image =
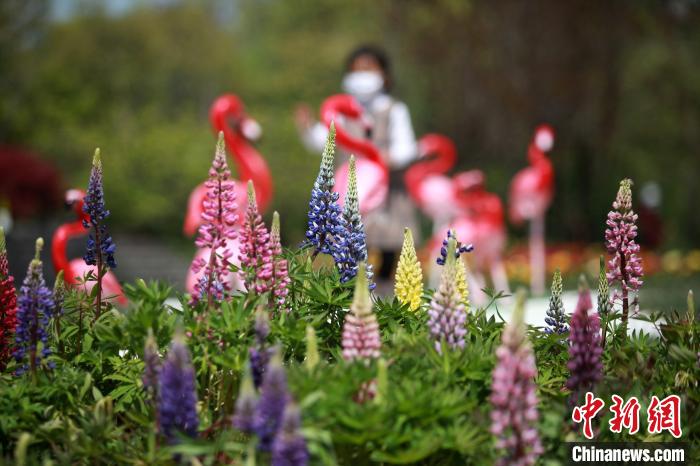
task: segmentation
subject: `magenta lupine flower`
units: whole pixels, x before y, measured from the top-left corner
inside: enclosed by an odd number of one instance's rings
[[[275,211],[273,215],[270,237],[270,249],[272,256],[272,288],[273,298],[279,311],[285,310],[289,310],[286,305],[286,299],[289,293],[289,285],[291,281],[289,277],[287,260],[282,255],[282,248],[281,243],[279,214]]]
[[[626,326],[628,319],[629,307],[631,303],[638,309],[638,291],[642,284],[643,271],[641,259],[638,255],[640,249],[635,240],[637,233],[637,227],[635,223],[638,217],[632,209],[632,194],[631,190],[632,180],[625,179],[620,182],[620,187],[615,200],[612,205],[613,209],[608,214],[606,223],[608,227],[605,232],[606,248],[612,256],[608,263],[607,279],[610,285],[619,284],[620,289],[614,291],[612,299],[622,303],[622,325]],[[631,292],[635,294],[632,303],[629,302]]]
[[[228,241],[236,238],[236,232],[235,227],[237,220],[234,185],[227,165],[223,135],[220,131],[215,154],[209,173],[209,177],[205,184],[207,191],[201,216],[203,223],[199,228],[195,244],[201,248],[211,248],[211,254],[208,262],[201,258],[193,260],[192,267],[195,274],[204,269],[204,273],[195,286],[195,292],[191,297],[192,305],[206,298],[210,307],[214,301],[223,301],[225,291],[230,291],[230,283],[228,279],[230,260],[233,253],[228,248]]]
[[[445,264],[443,269],[439,286],[435,292],[430,303],[428,324],[430,334],[434,341],[436,352],[441,353],[443,343],[452,349],[463,349],[465,344],[466,326],[466,308],[456,283],[456,252],[457,244],[453,234],[448,239]]]
[[[13,349],[13,337],[16,325],[17,301],[17,296],[14,284],[14,277],[10,274],[4,233],[4,229],[0,226],[0,372],[4,370],[12,355]]]
[[[497,438],[496,447],[502,452],[496,464],[500,466],[525,466],[534,465],[538,457],[543,451],[536,425],[538,418],[536,387],[535,381],[536,373],[535,360],[530,343],[527,339],[524,320],[524,291],[518,294],[516,308],[510,321],[506,326],[502,335],[502,343],[496,351],[497,361],[493,374],[490,400],[492,405],[491,416],[492,423],[491,431]]]
[[[566,383],[566,387],[572,391],[571,401],[576,401],[580,395],[590,391],[594,391],[595,386],[602,378],[602,364],[601,359],[602,351],[600,329],[600,316],[592,310],[592,302],[590,292],[584,278],[582,276],[577,307],[571,318],[569,339],[570,343],[569,350],[569,361],[567,365],[570,372],[570,376]]]
[[[377,359],[380,355],[381,342],[378,323],[372,309],[372,304],[369,292],[369,286],[366,274],[366,267],[364,262],[359,262],[359,269],[362,273],[357,273],[354,298],[349,312],[346,316],[343,328],[342,339],[343,356],[347,361]]]
[[[309,453],[307,449],[306,441],[300,431],[301,424],[300,415],[300,411],[297,405],[293,403],[289,403],[285,409],[280,429],[275,438],[272,448],[272,466],[307,466],[309,459]]]
[[[248,203],[242,228],[240,234],[240,242],[239,257],[241,264],[241,276],[248,291],[261,294],[270,290],[273,271],[272,256],[270,245],[270,236],[259,212],[255,196],[253,181],[248,181]]]

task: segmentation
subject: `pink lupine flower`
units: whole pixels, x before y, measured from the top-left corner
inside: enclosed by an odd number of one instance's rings
[[[253,181],[248,181],[248,204],[245,215],[243,226],[240,233],[240,248],[239,257],[241,264],[241,276],[248,291],[260,294],[270,291],[273,271],[272,256],[270,245],[270,235],[259,213],[254,190]]]
[[[343,357],[347,360],[367,360],[379,358],[381,343],[378,323],[372,309],[372,304],[369,292],[369,287],[365,271],[365,263],[361,262],[358,269],[362,272],[357,274],[354,298],[350,311],[346,316],[342,334]]]
[[[638,217],[632,209],[632,194],[631,190],[632,180],[625,179],[620,182],[620,187],[615,200],[612,205],[613,209],[608,214],[606,223],[608,227],[605,232],[606,247],[609,253],[613,255],[608,264],[607,279],[610,285],[619,284],[620,289],[614,291],[612,300],[622,302],[622,325],[626,326],[628,319],[630,300],[630,292],[635,293],[632,303],[638,309],[638,297],[637,293],[642,284],[643,269],[641,259],[638,255],[640,249],[635,240],[637,233],[637,227],[635,223]]]
[[[230,282],[227,278],[229,273],[230,259],[233,253],[228,247],[228,241],[236,238],[236,224],[237,220],[234,185],[226,160],[223,132],[220,131],[215,154],[209,173],[209,177],[205,184],[207,191],[201,216],[203,223],[199,228],[195,244],[201,248],[211,248],[211,254],[208,262],[201,258],[193,260],[192,267],[194,274],[205,268],[205,272],[195,287],[195,292],[192,297],[192,304],[206,298],[210,307],[214,300],[219,301],[223,300],[225,291],[230,291]]]
[[[280,234],[280,225],[279,214],[275,211],[273,215],[270,237],[270,249],[272,256],[272,290],[275,303],[280,311],[286,309],[286,299],[289,293],[289,289],[290,280],[288,272],[288,264],[286,259],[282,255],[282,250]]]
[[[538,417],[535,377],[536,373],[535,360],[531,346],[526,337],[524,318],[524,293],[520,291],[512,319],[506,326],[502,335],[502,343],[496,351],[497,363],[493,373],[492,391],[490,399],[492,407],[491,416],[492,423],[491,431],[497,438],[496,446],[502,453],[496,464],[500,466],[525,466],[534,465],[538,457],[543,451],[536,425]]]

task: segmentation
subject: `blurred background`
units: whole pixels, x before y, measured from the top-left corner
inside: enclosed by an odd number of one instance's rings
[[[272,208],[281,212],[284,243],[296,246],[303,238],[309,194],[320,159],[303,148],[292,117],[297,103],[306,101],[316,110],[325,97],[338,92],[346,54],[359,43],[376,43],[388,50],[393,62],[396,96],[408,103],[417,137],[433,130],[453,138],[460,154],[457,169],[481,168],[486,172],[488,189],[506,198],[511,177],[526,164],[526,149],[536,125],[547,121],[558,135],[551,156],[556,172],[556,196],[547,216],[547,236],[550,244],[579,245],[582,257],[571,258],[566,246],[553,265],[572,267],[574,262],[596,261],[601,249],[606,216],[621,178],[632,177],[637,211],[641,189],[646,189],[651,220],[639,227],[643,250],[656,252],[648,260],[651,268],[681,279],[662,283],[687,290],[700,273],[700,217],[697,213],[700,183],[700,0],[585,1],[387,0],[330,1],[162,0],[5,0],[0,3],[0,145],[30,153],[1,165],[0,207],[12,211],[14,226],[8,240],[13,271],[21,277],[37,233],[49,237],[55,226],[73,217],[62,208],[63,191],[70,187],[85,188],[94,147],[102,148],[107,205],[121,263],[116,273],[123,281],[138,276],[170,279],[181,286],[193,250],[191,240],[183,237],[182,226],[188,194],[206,175],[216,141],[208,121],[208,108],[218,95],[232,91],[244,100],[248,114],[262,125],[264,135],[256,146],[270,164],[276,188]],[[515,252],[526,237],[526,228],[510,228],[509,241]],[[78,258],[84,245],[80,240],[70,251]],[[26,202],[10,201],[22,189]],[[18,188],[18,178],[33,178]]]

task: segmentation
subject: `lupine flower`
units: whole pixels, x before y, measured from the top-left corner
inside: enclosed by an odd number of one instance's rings
[[[270,235],[259,213],[252,181],[248,181],[248,203],[242,228],[240,232],[240,242],[239,257],[242,269],[241,276],[248,291],[263,294],[270,290],[273,271],[272,256],[270,245]]]
[[[464,245],[457,241],[456,237],[452,231],[448,230],[446,237],[442,242],[442,246],[440,252],[440,256],[436,259],[437,265],[445,265],[447,257],[448,243],[450,238],[455,238],[456,244],[454,255],[455,259],[456,258],[460,257],[462,253],[472,252],[474,248],[473,244]]]
[[[510,321],[506,326],[502,335],[502,343],[496,351],[497,361],[493,374],[491,393],[491,431],[497,438],[496,448],[502,453],[496,464],[500,466],[525,466],[534,465],[538,457],[543,451],[536,425],[538,418],[536,387],[535,381],[536,371],[535,360],[530,343],[527,339],[524,318],[524,292],[518,294],[516,308]]]
[[[264,376],[260,392],[260,397],[256,407],[254,419],[254,430],[258,438],[258,449],[261,451],[271,451],[273,441],[280,427],[284,410],[291,397],[288,393],[286,375],[283,366],[279,349],[277,349],[272,357]]]
[[[318,364],[320,360],[320,356],[318,350],[318,346],[317,337],[314,329],[311,325],[307,325],[305,334],[306,350],[306,358],[304,362],[305,366],[308,371],[312,371],[317,364]]]
[[[600,262],[598,286],[597,309],[599,316],[606,317],[610,310],[610,306],[609,285],[607,280],[605,262],[604,258],[601,254],[600,258]]]
[[[95,152],[87,190],[83,205],[83,210],[90,218],[89,222],[84,219],[83,226],[87,229],[93,229],[88,238],[84,260],[87,265],[101,266],[105,262],[109,268],[117,268],[114,254],[116,247],[103,221],[111,214],[105,207],[103,185],[103,173],[99,147]]]
[[[308,223],[306,234],[306,243],[314,247],[314,256],[319,253],[332,254],[332,247],[335,236],[342,234],[342,215],[340,207],[337,203],[339,197],[338,193],[333,192],[334,180],[335,126],[331,122],[322,158],[319,173],[313,187],[309,204]]]
[[[451,349],[463,349],[465,344],[464,337],[466,333],[465,323],[466,319],[466,309],[456,283],[456,277],[457,243],[455,237],[449,237],[445,255],[446,259],[439,286],[435,292],[430,303],[428,324],[430,334],[434,341],[435,350],[442,353],[442,346],[443,342]]]
[[[203,211],[201,215],[203,222],[198,231],[198,236],[194,244],[201,248],[211,248],[211,254],[208,264],[203,258],[195,259],[192,264],[194,274],[205,268],[204,273],[196,285],[190,301],[194,304],[206,298],[210,307],[213,301],[219,301],[223,300],[225,292],[230,290],[230,283],[228,279],[230,260],[233,253],[228,247],[228,241],[236,238],[236,232],[235,228],[237,220],[234,185],[226,160],[223,132],[220,131],[215,154],[209,173],[209,177],[205,184],[207,191],[206,197],[203,203]]]
[[[154,400],[157,394],[158,381],[161,367],[161,363],[157,344],[152,329],[149,328],[144,347],[144,355],[143,359],[144,363],[144,370],[142,378],[143,386],[151,395]]]
[[[159,391],[160,395],[158,417],[162,432],[171,444],[177,443],[178,434],[196,438],[199,425],[199,421],[196,408],[197,402],[195,372],[182,334],[178,333],[174,338],[166,359],[161,369],[159,379]]]
[[[279,213],[274,211],[270,235],[270,249],[272,256],[272,292],[275,303],[279,311],[286,310],[286,300],[289,293],[289,285],[291,281],[289,277],[287,260],[282,255],[282,250],[280,234],[280,226]]]
[[[600,332],[600,318],[592,309],[592,302],[589,289],[583,277],[579,289],[579,296],[576,309],[571,319],[570,333],[569,360],[567,366],[570,372],[570,376],[566,383],[566,387],[572,391],[572,401],[576,400],[580,394],[593,391],[595,386],[602,378],[602,365],[601,358],[602,352]]]
[[[398,300],[403,304],[407,304],[412,311],[416,311],[420,307],[423,290],[423,275],[420,263],[417,257],[411,230],[405,227],[404,234],[404,239],[395,275],[395,294]]]
[[[56,336],[56,340],[58,340],[58,349],[60,354],[63,354],[64,347],[61,338],[61,318],[64,312],[64,305],[66,293],[67,292],[64,279],[64,270],[59,270],[54,281],[53,296],[54,303],[53,318]]]
[[[607,214],[607,228],[605,233],[606,247],[608,252],[613,255],[608,264],[607,280],[610,285],[619,284],[620,290],[614,290],[613,299],[622,302],[622,325],[626,326],[628,320],[630,291],[635,294],[632,304],[638,307],[638,291],[642,283],[643,270],[641,260],[639,256],[639,246],[635,241],[637,234],[637,228],[636,224],[637,216],[632,209],[632,194],[631,190],[632,180],[625,179],[620,182],[620,187],[615,200],[612,205],[613,209]]]
[[[17,301],[16,291],[14,285],[14,277],[10,275],[8,262],[4,229],[0,226],[0,372],[4,370],[12,354],[13,348],[12,341],[16,325]]]
[[[348,185],[342,217],[341,227],[342,233],[334,236],[332,254],[337,267],[340,273],[340,282],[346,283],[357,275],[359,263],[366,262],[368,258],[365,232],[359,209],[359,202],[357,190],[357,180],[355,159],[352,155],[349,162]],[[370,289],[374,289],[375,285],[372,281],[373,275],[371,265],[368,264],[366,272],[368,281],[370,285]]]
[[[15,332],[15,339],[14,356],[17,362],[22,362],[28,352],[29,354],[29,365],[33,375],[36,371],[36,366],[40,364],[42,360],[50,354],[50,350],[48,346],[48,325],[54,308],[54,304],[51,290],[46,286],[43,274],[43,264],[40,258],[40,254],[44,244],[42,238],[38,238],[36,242],[35,258],[30,262],[27,273],[19,294]],[[20,375],[28,368],[26,363],[17,371]],[[38,353],[40,343],[42,347]]]
[[[234,427],[242,432],[250,434],[254,432],[254,420],[255,412],[258,400],[256,395],[252,377],[250,371],[246,370],[242,381],[238,397],[236,401],[235,412],[232,421]]]
[[[293,403],[289,403],[285,408],[281,426],[272,446],[272,466],[307,466],[309,459],[309,453],[307,449],[306,442],[300,431],[301,422],[300,419],[300,411],[297,405]]]
[[[267,347],[266,342],[267,337],[270,331],[268,318],[266,313],[263,309],[258,309],[256,316],[254,327],[255,339],[255,345],[249,349],[250,367],[255,388],[259,388],[262,383],[264,374],[272,353],[272,349]]]
[[[355,285],[355,292],[349,313],[346,316],[343,328],[342,337],[343,358],[350,361],[375,359],[380,356],[381,343],[378,323],[372,309],[372,304],[368,287],[366,274],[359,273]],[[360,270],[364,270],[365,265],[363,261],[359,264]]]
[[[461,301],[465,306],[465,308],[468,312],[469,304],[469,291],[467,281],[467,276],[466,265],[462,257],[456,258],[455,282],[461,299]]]
[[[546,313],[548,315],[545,319],[547,326],[544,331],[549,334],[554,333],[563,334],[569,331],[569,327],[567,323],[566,314],[563,307],[561,296],[563,288],[562,285],[562,279],[560,271],[557,269],[554,273],[551,288],[551,294],[549,302],[549,307]]]

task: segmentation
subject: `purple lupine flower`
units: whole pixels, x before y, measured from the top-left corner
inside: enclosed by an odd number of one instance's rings
[[[359,273],[355,285],[355,292],[350,312],[346,315],[342,333],[343,358],[350,361],[357,360],[362,360],[366,361],[380,357],[381,341],[378,322],[372,310],[372,304],[369,292],[366,273]],[[359,262],[359,271],[364,270],[365,266],[364,262]]]
[[[83,220],[84,228],[93,230],[88,237],[87,246],[84,260],[87,265],[101,266],[105,262],[109,268],[117,268],[114,254],[116,247],[103,221],[111,214],[105,207],[103,185],[103,173],[99,147],[95,152],[87,190],[83,205],[83,212],[89,216],[89,221]]]
[[[276,436],[272,448],[272,466],[307,466],[309,459],[309,454],[305,440],[300,431],[301,422],[300,417],[300,411],[297,405],[293,403],[289,403],[285,408],[281,426],[279,431]]]
[[[177,443],[178,435],[186,435],[193,438],[197,436],[199,421],[197,413],[197,399],[195,373],[182,333],[178,333],[174,338],[166,359],[161,369],[159,377],[159,404],[158,415],[161,431],[171,444]]]
[[[161,367],[161,363],[157,344],[151,328],[149,328],[144,347],[144,358],[143,356],[144,368],[142,379],[143,385],[146,390],[151,395],[152,399],[156,399],[157,395],[158,381]]]
[[[348,179],[348,186],[340,226],[341,234],[335,235],[332,250],[332,255],[340,274],[340,281],[344,283],[356,277],[360,261],[366,263],[368,257],[364,227],[360,214],[355,160],[354,156],[350,156]],[[370,289],[374,289],[376,285],[372,282],[373,274],[371,265],[367,264],[366,274]]]
[[[258,448],[261,451],[271,451],[273,441],[281,425],[283,412],[290,398],[288,393],[286,376],[279,349],[277,349],[272,357],[264,376],[260,392],[260,396],[256,407],[254,419],[254,430],[259,439]]]
[[[562,279],[560,271],[557,269],[554,273],[551,288],[551,294],[549,302],[549,307],[546,313],[545,321],[547,325],[545,332],[549,334],[554,333],[563,334],[569,331],[569,328],[561,297],[563,288],[562,285]]]
[[[35,258],[30,262],[27,273],[19,294],[15,332],[15,339],[14,356],[18,363],[23,361],[28,352],[29,356],[29,364],[22,365],[17,371],[18,375],[30,368],[32,374],[36,374],[36,367],[51,353],[48,344],[48,325],[54,308],[54,304],[51,290],[46,286],[43,274],[43,265],[40,257],[40,253],[43,246],[43,238],[38,238],[36,242]],[[41,344],[41,350],[39,353],[39,344]]]
[[[318,175],[313,187],[309,204],[308,220],[305,245],[310,245],[314,247],[314,257],[319,253],[332,254],[332,247],[334,238],[343,233],[342,222],[342,213],[338,203],[339,193],[333,192],[334,180],[335,129],[334,123],[331,123],[324,150]]]
[[[533,465],[543,450],[536,426],[538,418],[536,387],[535,381],[536,373],[535,359],[526,335],[524,319],[524,291],[518,294],[516,308],[510,321],[506,326],[502,335],[502,343],[496,351],[497,361],[493,374],[491,393],[491,433],[497,437],[496,447],[502,453],[496,464],[500,466],[520,465],[525,466]]]
[[[232,421],[233,426],[242,432],[249,434],[254,433],[254,420],[255,412],[258,400],[255,391],[250,371],[245,371],[237,400],[235,406],[235,412]]]
[[[275,305],[279,311],[288,310],[286,304],[286,300],[289,293],[289,285],[291,282],[288,271],[288,265],[287,261],[282,255],[282,250],[280,232],[280,225],[279,214],[275,211],[273,214],[273,218],[270,235],[270,249],[272,256],[272,289]]]
[[[428,324],[430,334],[434,341],[436,352],[441,353],[443,343],[452,349],[463,349],[465,344],[466,326],[466,308],[456,282],[457,240],[452,236],[448,236],[448,243],[445,253],[445,261],[440,283],[431,300],[428,313],[429,317]]]
[[[592,302],[590,292],[583,276],[579,289],[579,296],[576,309],[571,319],[570,332],[569,361],[567,365],[570,372],[570,376],[566,383],[566,387],[572,391],[571,401],[576,401],[581,394],[594,390],[595,385],[602,379],[602,363],[601,359],[602,351],[600,331],[600,318],[596,312],[592,310]]]
[[[637,227],[635,223],[638,217],[632,209],[632,194],[631,190],[632,180],[625,179],[620,182],[620,187],[615,200],[612,205],[613,209],[608,214],[606,223],[608,227],[605,232],[606,248],[612,256],[608,263],[607,281],[610,285],[619,284],[620,290],[615,290],[612,299],[622,303],[622,326],[627,325],[630,304],[638,308],[638,291],[642,284],[643,271],[641,259],[638,255],[640,249],[635,240],[637,233]],[[635,293],[632,303],[630,303],[630,293]]]
[[[195,304],[202,300],[207,299],[209,308],[214,301],[222,301],[225,291],[230,291],[231,284],[228,279],[230,260],[233,253],[228,246],[228,241],[236,239],[236,224],[237,220],[234,183],[231,179],[231,174],[227,165],[223,133],[220,131],[215,154],[209,173],[209,177],[205,184],[207,191],[201,216],[203,222],[198,231],[198,236],[195,243],[199,248],[211,248],[211,254],[208,262],[201,258],[193,260],[192,269],[194,273],[198,273],[204,268],[204,274],[195,285],[195,291],[191,298],[191,303]]]
[[[0,373],[4,370],[12,355],[13,351],[13,337],[17,322],[17,296],[14,284],[14,277],[10,274],[5,241],[4,229],[0,226]]]
[[[241,277],[248,291],[258,294],[263,294],[270,290],[273,271],[272,256],[270,245],[270,236],[258,210],[253,183],[248,181],[248,203],[240,236],[239,259],[241,263]]]
[[[437,264],[444,266],[446,262],[447,256],[448,245],[449,239],[454,237],[456,242],[455,253],[455,258],[459,258],[462,253],[468,253],[473,251],[474,247],[472,244],[464,245],[458,241],[456,241],[456,237],[452,231],[448,230],[447,234],[445,239],[443,239],[442,246],[440,252],[440,256],[436,260]]]
[[[266,311],[260,308],[257,310],[254,327],[255,339],[255,345],[249,349],[249,355],[250,359],[249,363],[254,385],[256,389],[260,387],[262,383],[265,371],[269,362],[273,349],[267,347],[266,340],[270,332],[269,323]]]

